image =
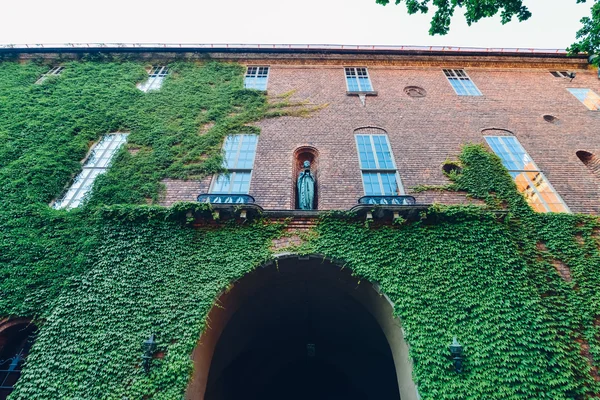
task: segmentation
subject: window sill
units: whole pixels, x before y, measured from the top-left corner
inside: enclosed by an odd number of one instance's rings
[[[346,95],[351,96],[365,95],[370,96],[377,96],[379,92],[375,91],[348,91],[347,90]]]

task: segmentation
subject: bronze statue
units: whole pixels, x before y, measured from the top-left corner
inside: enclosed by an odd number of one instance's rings
[[[315,189],[315,179],[314,175],[310,172],[310,163],[308,160],[303,163],[303,169],[300,173],[297,180],[298,198],[298,208],[304,210],[311,210],[315,209],[314,205]]]

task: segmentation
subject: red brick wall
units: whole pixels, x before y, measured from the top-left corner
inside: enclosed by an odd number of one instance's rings
[[[264,209],[289,209],[293,207],[293,152],[299,146],[313,146],[319,151],[319,209],[348,209],[355,205],[363,191],[354,135],[354,129],[369,126],[379,127],[387,131],[401,180],[408,195],[416,185],[442,185],[449,182],[440,169],[445,159],[455,157],[465,142],[482,143],[485,128],[497,128],[512,131],[573,212],[600,213],[600,180],[575,156],[578,149],[600,155],[600,112],[590,111],[567,91],[568,87],[589,88],[600,94],[600,83],[595,70],[578,69],[575,80],[553,77],[548,70],[571,70],[583,67],[567,60],[561,69],[555,60],[548,64],[525,61],[502,64],[478,60],[450,61],[445,66],[451,68],[464,68],[484,96],[457,96],[441,70],[444,58],[428,62],[369,62],[368,69],[376,96],[368,96],[364,107],[357,96],[347,96],[343,66],[365,66],[365,60],[296,61],[288,57],[283,61],[279,55],[276,59],[252,60],[251,65],[271,65],[267,93],[274,95],[296,90],[293,99],[329,105],[308,118],[288,117],[265,120],[257,124],[261,127],[250,192]],[[427,192],[414,195],[420,203],[440,202],[453,203],[468,201],[459,193]],[[407,86],[420,86],[428,92],[425,98],[411,98],[402,91]],[[559,117],[556,123],[546,122],[543,117],[546,113]],[[176,185],[169,184],[166,198],[172,201],[178,197],[170,193]]]

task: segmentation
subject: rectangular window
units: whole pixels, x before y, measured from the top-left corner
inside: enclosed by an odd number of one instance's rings
[[[244,81],[244,87],[248,89],[254,89],[263,91],[267,91],[267,83],[268,79],[269,67],[267,66],[248,66]]]
[[[163,82],[169,71],[167,66],[152,66],[148,73],[148,79],[144,82],[137,85],[137,86],[141,91],[146,92],[153,90],[157,90],[161,87]]]
[[[471,80],[463,69],[442,69],[445,75],[457,94],[463,96],[481,96],[482,94]]]
[[[535,211],[542,212],[569,212],[567,207],[550,183],[521,145],[517,139],[513,136],[486,136],[485,138],[488,144],[491,148],[500,158],[503,164],[508,170],[515,181],[519,191],[524,194],[525,198]]]
[[[600,97],[596,93],[589,89],[581,88],[568,88],[569,92],[570,92],[581,102],[590,110],[594,110],[595,111],[600,110]]]
[[[228,136],[225,140],[223,148],[224,154],[224,166],[227,170],[227,173],[218,175],[213,181],[211,193],[220,194],[248,194],[251,176],[256,150],[258,136],[253,134],[237,134]]]
[[[396,168],[391,150],[386,135],[365,135],[361,134],[356,136],[357,147],[365,195],[369,196],[384,195],[392,196],[397,195],[402,195],[404,192],[399,178],[397,174]]]
[[[40,84],[44,82],[48,77],[53,76],[57,76],[61,74],[65,67],[61,66],[55,66],[57,67],[52,67],[49,71],[43,74],[35,83],[36,84]]]
[[[367,68],[358,67],[346,67],[345,72],[347,87],[347,92],[372,92],[373,90],[367,70]]]
[[[84,199],[85,195],[90,191],[97,176],[106,172],[110,164],[111,159],[126,141],[128,133],[116,133],[106,135],[94,146],[89,156],[86,160],[81,171],[74,180],[71,186],[61,199],[57,200],[53,205],[54,209],[71,208],[78,207]]]

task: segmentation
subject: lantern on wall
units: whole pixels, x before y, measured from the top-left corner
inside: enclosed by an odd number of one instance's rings
[[[151,334],[149,338],[145,342],[144,340],[143,344],[142,365],[146,373],[148,373],[150,368],[152,358],[157,346],[155,340],[155,335]]]
[[[455,370],[458,373],[462,373],[463,364],[462,366],[463,358],[463,348],[457,340],[456,335],[453,339],[453,343],[449,345],[450,353],[451,353]]]

